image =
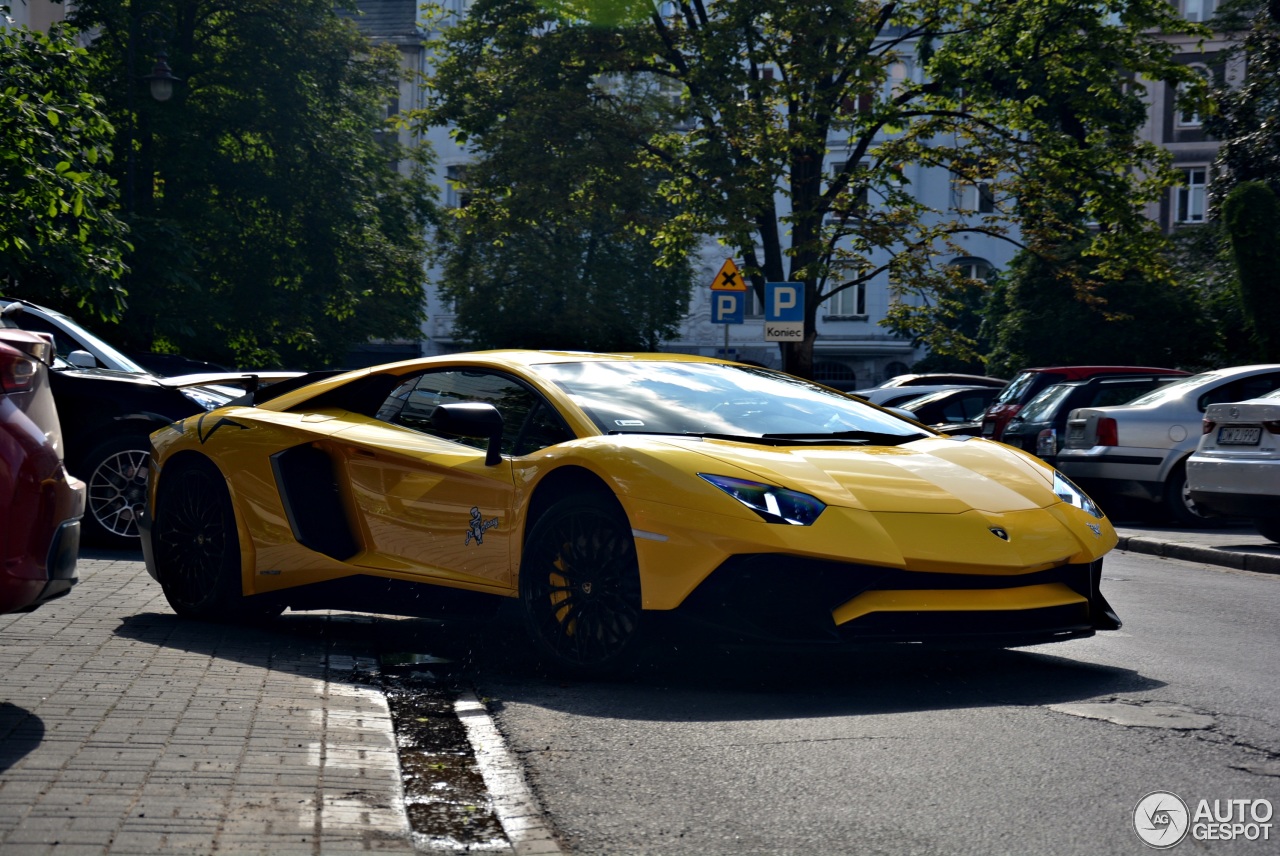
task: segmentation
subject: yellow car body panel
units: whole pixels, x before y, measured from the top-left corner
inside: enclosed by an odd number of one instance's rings
[[[253,406],[228,406],[155,432],[148,511],[153,516],[168,469],[181,461],[210,460],[225,480],[238,536],[241,594],[290,598],[293,591],[354,577],[402,581],[517,598],[527,538],[555,485],[591,482],[608,488],[626,516],[634,541],[642,609],[655,612],[678,610],[727,568],[750,565],[752,574],[777,572],[784,579],[799,567],[884,581],[829,602],[829,622],[837,629],[876,614],[1004,613],[1084,606],[1095,614],[1106,605],[1096,591],[1101,559],[1118,541],[1107,519],[1055,494],[1055,472],[1021,451],[979,438],[952,439],[921,428],[903,443],[865,445],[773,442],[671,433],[605,433],[563,388],[535,370],[548,364],[616,363],[729,364],[681,355],[595,355],[529,352],[489,352],[410,361],[329,377]],[[484,448],[379,419],[369,406],[349,410],[340,396],[359,383],[382,383],[386,389],[433,369],[499,373],[515,377],[558,413],[572,438],[525,453],[490,459]],[[826,506],[807,526],[768,520],[707,477],[778,486]],[[283,458],[296,451],[333,464],[331,496],[285,498]],[[311,500],[331,504],[350,536],[349,548],[325,549],[298,535]],[[1073,573],[1071,584],[1051,575]]]
[[[1005,589],[977,591],[937,590],[901,591],[883,590],[867,592],[834,609],[833,616],[837,626],[876,612],[900,612],[915,611],[934,612],[1024,610],[1083,603],[1086,599],[1063,584],[1040,584]]]

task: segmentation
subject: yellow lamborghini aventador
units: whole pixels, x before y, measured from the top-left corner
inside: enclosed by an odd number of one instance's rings
[[[1052,468],[1012,447],[972,437],[948,437],[826,388],[766,369],[692,357],[504,351],[431,358],[281,383],[155,432],[143,540],[148,568],[177,614],[201,618],[267,616],[291,609],[337,608],[412,615],[445,613],[462,598],[517,597],[534,643],[550,665],[579,674],[605,673],[629,660],[655,616],[684,617],[733,639],[821,645],[953,641],[1002,646],[1065,640],[1120,626],[1099,588],[1102,556],[1117,543],[1114,531],[1097,506]]]

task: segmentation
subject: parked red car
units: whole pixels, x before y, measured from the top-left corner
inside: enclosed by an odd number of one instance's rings
[[[1001,441],[1006,426],[1022,407],[1041,391],[1051,385],[1066,381],[1086,379],[1105,374],[1155,374],[1188,375],[1186,371],[1165,368],[1134,366],[1063,366],[1028,368],[1019,372],[985,411],[982,420],[981,436]]]
[[[86,484],[68,474],[63,463],[61,432],[47,373],[53,358],[53,345],[44,335],[6,327],[7,308],[0,316],[0,613],[28,611],[71,590],[76,581],[75,571],[80,539],[80,522],[86,503]]]

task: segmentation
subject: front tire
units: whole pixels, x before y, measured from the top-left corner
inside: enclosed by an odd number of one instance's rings
[[[273,617],[282,610],[264,603],[261,608],[250,607],[242,591],[240,549],[231,499],[221,474],[212,463],[202,459],[187,459],[167,467],[158,487],[152,533],[153,551],[157,574],[167,600],[177,614],[189,618],[226,620]]]
[[[1254,524],[1260,534],[1265,538],[1273,542],[1280,543],[1280,518],[1258,518],[1254,520]]]
[[[1184,460],[1173,467],[1165,484],[1164,493],[1164,506],[1173,523],[1186,527],[1201,528],[1212,526],[1213,522],[1198,511],[1195,503],[1191,496],[1187,481],[1186,464]]]
[[[558,672],[575,677],[599,677],[618,672],[632,663],[641,640],[642,610],[640,579],[634,540],[627,517],[613,496],[586,494],[562,499],[550,507],[535,523],[525,543],[519,578],[520,597],[525,625],[544,661]]]

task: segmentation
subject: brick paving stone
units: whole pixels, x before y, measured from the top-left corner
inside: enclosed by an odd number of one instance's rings
[[[103,553],[79,560],[80,582],[68,596],[28,614],[0,617],[0,820],[0,854],[202,854],[207,853],[320,854],[354,852],[414,853],[414,846],[403,804],[399,765],[386,699],[379,689],[352,680],[373,670],[377,657],[366,632],[379,619],[335,613],[289,614],[271,626],[249,627],[185,621],[175,617],[139,560],[130,555]]]

